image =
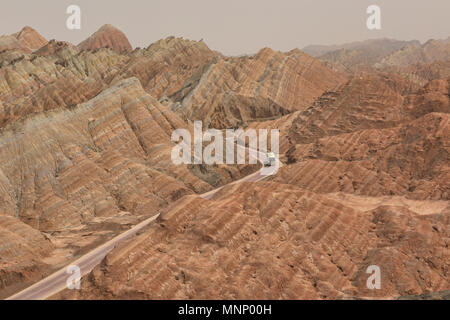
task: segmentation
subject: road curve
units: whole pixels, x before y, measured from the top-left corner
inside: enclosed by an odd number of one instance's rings
[[[59,270],[31,286],[9,297],[5,300],[44,300],[67,288],[67,279],[72,275],[66,272],[68,267],[74,265],[80,267],[81,278],[91,272],[116,245],[130,237],[155,220],[159,217],[159,213],[141,222],[137,225],[125,232],[105,243],[74,261],[67,266]],[[263,167],[258,171],[239,180],[235,181],[229,184],[234,184],[244,182],[253,182],[262,180],[275,173],[282,164],[277,158],[275,166],[267,167]],[[225,186],[219,188],[200,195],[203,199],[209,199]],[[259,162],[267,155],[255,150],[253,151],[260,157],[256,157]]]

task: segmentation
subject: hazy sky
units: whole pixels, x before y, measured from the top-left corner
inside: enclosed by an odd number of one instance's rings
[[[28,25],[34,28],[48,39],[64,40],[77,44],[86,38],[104,24],[109,23],[121,29],[127,36],[133,46],[145,47],[159,39],[172,35],[198,40],[203,38],[210,48],[218,50],[226,54],[236,54],[253,53],[265,46],[284,51],[296,48],[301,48],[310,44],[336,44],[372,38],[388,37],[403,40],[415,39],[425,41],[431,38],[447,38],[450,34],[450,0],[444,0],[197,0],[35,0],[1,0],[0,17],[0,34],[9,34],[19,31],[23,26]],[[71,4],[80,5],[82,12],[82,30],[68,30],[65,23],[67,18],[66,9]],[[381,6],[381,30],[371,31],[366,28],[367,15],[366,10],[371,3]]]

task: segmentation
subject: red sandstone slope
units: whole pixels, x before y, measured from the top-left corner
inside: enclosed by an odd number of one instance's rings
[[[181,38],[170,37],[160,40],[152,44],[147,49],[136,49],[130,56],[130,62],[116,76],[114,80],[125,79],[133,76],[138,78],[145,90],[158,99],[164,99],[174,94],[186,86],[191,82],[191,78],[203,73],[205,68],[217,57],[217,53],[213,52],[203,41],[194,41]]]
[[[87,39],[80,43],[78,46],[81,50],[90,50],[108,47],[117,53],[124,53],[131,52],[132,48],[126,36],[118,29],[111,25],[108,24],[104,25]]]
[[[135,76],[140,80],[146,90],[185,119],[193,120],[200,119],[209,127],[224,128],[260,119],[275,118],[293,111],[303,109],[326,90],[334,88],[345,80],[343,76],[328,69],[321,62],[298,50],[285,53],[277,52],[265,47],[257,55],[246,57],[224,57],[210,50],[202,41],[198,42],[171,37],[157,42],[146,49],[133,52],[130,62],[115,78]]]
[[[30,55],[14,51],[7,51],[0,54],[0,112],[0,126],[4,126],[29,114],[48,110],[66,108],[87,101],[112,84],[133,77],[137,77],[147,92],[164,103],[164,96],[178,91],[186,85],[194,74],[201,73],[203,69],[216,55],[204,43],[173,38],[169,38],[157,42],[144,50],[138,50],[129,54],[119,54],[109,49],[82,50],[61,42],[51,41],[39,50]]]
[[[126,56],[116,54],[110,50],[102,49],[95,52],[89,51],[79,52],[76,47],[68,46],[58,46],[56,42],[48,45],[39,50],[34,54],[19,55],[14,52],[6,52],[0,55],[3,61],[0,67],[0,100],[3,106],[0,110],[0,127],[34,113],[49,110],[66,108],[91,99],[102,90],[108,87],[109,81],[128,60]]]

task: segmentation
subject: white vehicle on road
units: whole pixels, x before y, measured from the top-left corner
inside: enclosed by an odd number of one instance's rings
[[[276,157],[274,153],[273,152],[269,152],[268,154],[267,152],[266,158],[264,162],[264,166],[267,167],[269,167],[275,165],[276,161]]]

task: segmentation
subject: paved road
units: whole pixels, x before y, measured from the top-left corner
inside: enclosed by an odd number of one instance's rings
[[[66,281],[72,275],[67,273],[67,267],[64,267],[51,275],[22,291],[8,298],[7,300],[43,300],[61,291],[66,288]],[[154,216],[143,221],[134,227],[109,241],[71,263],[70,265],[75,265],[79,267],[82,276],[88,274],[97,265],[101,262],[106,255],[108,253],[118,244],[136,233],[144,227],[158,218],[159,214]]]
[[[67,279],[72,275],[67,273],[67,266],[53,274],[7,299],[8,300],[44,300],[65,289],[67,285]],[[81,276],[88,274],[95,266],[99,264],[108,253],[118,244],[136,233],[159,217],[159,212],[158,214],[140,223],[134,227],[109,241],[71,263],[70,265],[75,265],[80,268]],[[258,171],[237,181],[232,182],[231,184],[240,183],[245,181],[252,182],[262,180],[275,173],[282,164],[277,158],[276,164],[271,167],[263,167]],[[204,199],[209,199],[223,187],[222,187],[201,195]],[[258,162],[266,156],[263,152],[254,151],[254,154],[249,156],[256,158],[259,156]]]

